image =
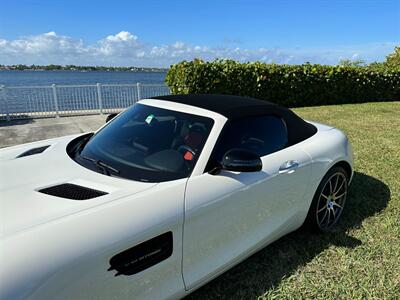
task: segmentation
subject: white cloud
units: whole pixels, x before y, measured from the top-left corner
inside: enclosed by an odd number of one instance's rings
[[[124,41],[122,42],[131,41],[135,41],[137,40],[137,36],[133,35],[129,32],[125,31],[121,31],[121,32],[115,35],[110,35],[106,37],[106,40],[109,41],[113,42],[117,42]]]
[[[58,35],[54,32],[50,32],[35,36],[23,37],[19,39],[9,41],[0,39],[0,61],[6,63],[27,63],[31,60],[34,63],[53,63],[58,60],[65,62],[87,55],[88,49],[84,46],[83,41],[71,38],[66,36]]]
[[[13,40],[0,39],[0,64],[72,64],[81,65],[160,66],[165,67],[182,60],[191,60],[196,57],[208,60],[219,58],[229,58],[241,61],[253,61],[258,60],[269,63],[303,63],[307,61],[314,63],[329,64],[336,64],[341,58],[362,59],[367,61],[382,60],[388,53],[392,52],[396,43],[391,42],[328,48],[309,48],[281,49],[264,47],[256,49],[249,49],[238,47],[230,47],[226,45],[217,47],[212,47],[204,45],[190,45],[180,41],[167,45],[156,45],[142,42],[137,36],[127,31],[122,31],[114,35],[109,35],[92,44],[86,44],[83,40],[61,35],[53,31],[43,34],[23,37]]]

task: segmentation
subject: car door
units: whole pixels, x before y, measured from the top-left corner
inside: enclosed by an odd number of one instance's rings
[[[184,195],[187,178],[161,183],[136,195],[121,198],[88,211],[69,217],[62,221],[53,222],[27,230],[6,240],[2,245],[4,262],[1,267],[7,270],[18,270],[7,274],[2,282],[8,289],[0,292],[0,299],[19,299],[29,295],[29,299],[162,299],[179,298],[184,290],[181,270],[182,254],[182,234]],[[16,251],[16,249],[29,249],[29,251]],[[25,268],[28,261],[30,268]],[[17,282],[19,287],[13,288]]]
[[[287,148],[288,135],[284,120],[275,116],[264,116],[250,119],[245,119],[227,123],[214,149],[208,168],[212,168],[212,161],[221,161],[223,154],[231,148],[241,148],[251,150],[260,155],[263,166],[261,171],[244,173],[223,171],[215,175],[206,172],[199,176],[190,177],[187,184],[185,196],[185,214],[183,244],[183,273],[186,289],[190,289],[217,275],[264,245],[301,225],[302,220],[296,217],[307,187],[311,171],[311,162],[309,156],[295,145]]]

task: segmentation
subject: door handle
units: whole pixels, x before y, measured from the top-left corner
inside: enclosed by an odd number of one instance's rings
[[[295,169],[299,167],[299,162],[294,160],[289,160],[282,164],[279,169],[279,173],[293,173]]]

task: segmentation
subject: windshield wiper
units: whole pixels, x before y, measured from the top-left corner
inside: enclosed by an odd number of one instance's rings
[[[97,166],[101,168],[106,175],[110,175],[109,171],[113,171],[114,173],[119,174],[120,172],[120,171],[109,165],[100,160],[97,160],[93,158],[82,155],[80,155],[81,158],[92,162]]]
[[[86,144],[87,144],[90,139],[94,134],[95,133],[92,133],[90,134],[80,141],[80,142],[76,148],[75,153],[80,153],[83,149]]]

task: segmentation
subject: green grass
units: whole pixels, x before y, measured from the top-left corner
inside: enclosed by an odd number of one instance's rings
[[[315,235],[302,230],[292,233],[267,247],[189,296],[193,299],[351,299],[400,299],[400,102],[388,102],[303,108],[293,109],[303,118],[329,124],[341,129],[347,134],[353,145],[356,171],[350,190],[350,195],[340,224],[335,232],[324,235]]]

